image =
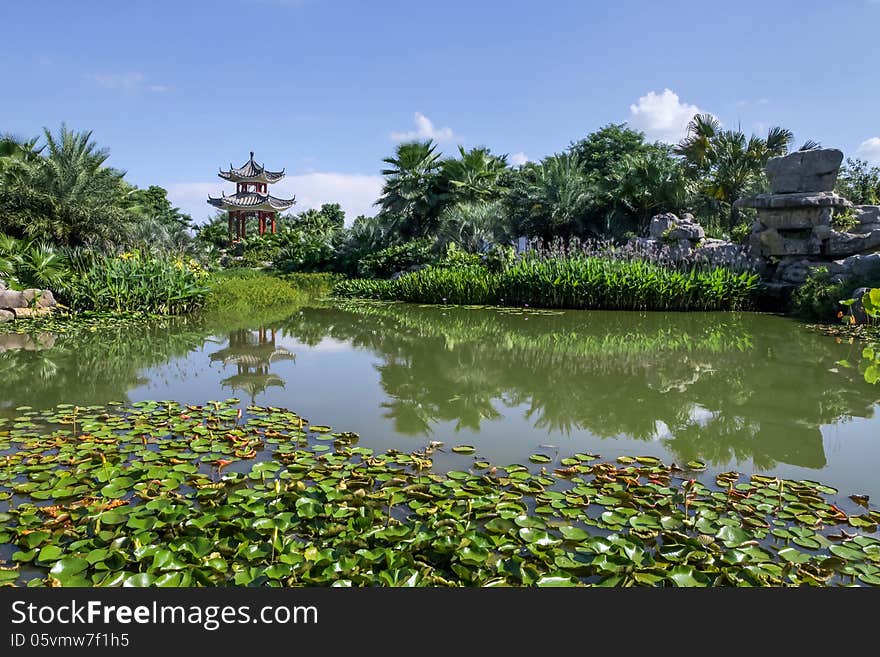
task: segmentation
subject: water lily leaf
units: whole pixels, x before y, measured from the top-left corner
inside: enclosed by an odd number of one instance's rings
[[[529,460],[534,463],[548,463],[552,461],[551,457],[543,454],[533,454],[529,456]]]
[[[798,564],[805,563],[810,560],[810,555],[799,551],[793,548],[785,548],[778,551],[779,556],[786,561],[791,563]]]
[[[459,445],[451,448],[453,452],[461,454],[473,454],[475,451],[475,447],[471,445]]]
[[[573,578],[561,576],[545,576],[538,579],[535,584],[539,587],[573,587],[578,585]]]
[[[710,581],[706,575],[697,571],[693,567],[680,565],[670,569],[667,573],[667,578],[673,582],[679,587],[704,587],[709,585]]]
[[[72,581],[79,575],[88,569],[89,563],[84,559],[78,557],[70,556],[58,560],[50,569],[49,574],[56,579],[63,585],[71,585]]]
[[[573,541],[582,541],[590,537],[589,533],[582,529],[570,526],[564,526],[559,528],[560,532],[566,540]]]
[[[716,538],[720,540],[728,547],[737,547],[748,541],[753,540],[753,537],[747,532],[740,528],[728,525],[724,525],[716,534]]]

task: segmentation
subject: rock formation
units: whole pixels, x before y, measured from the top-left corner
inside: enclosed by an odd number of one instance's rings
[[[825,267],[832,278],[841,281],[880,277],[880,254],[876,253],[880,245],[880,206],[856,206],[833,191],[844,153],[836,149],[815,149],[770,159],[766,167],[771,193],[739,199],[736,207],[756,209],[757,215],[749,240],[751,250],[768,261],[768,277],[770,286],[789,287],[802,284],[814,268]]]
[[[6,283],[0,279],[0,323],[20,318],[28,318],[41,315],[50,314],[57,305],[56,301],[51,291],[32,288],[19,291],[7,289]]]

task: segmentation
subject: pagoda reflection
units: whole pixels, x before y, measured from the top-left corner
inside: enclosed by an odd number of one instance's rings
[[[224,368],[234,366],[235,373],[222,380],[221,385],[232,389],[234,393],[240,391],[247,393],[253,403],[256,397],[271,387],[284,387],[284,380],[276,374],[269,371],[273,363],[284,360],[295,360],[295,354],[283,347],[277,346],[275,329],[262,327],[256,330],[238,329],[229,334],[227,346],[209,355],[211,362],[221,362]]]

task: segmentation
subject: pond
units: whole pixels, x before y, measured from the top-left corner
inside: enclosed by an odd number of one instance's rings
[[[839,366],[840,360],[858,361],[859,346],[817,334],[791,319],[759,314],[532,311],[351,302],[295,308],[272,317],[190,318],[139,327],[122,327],[68,335],[0,336],[0,414],[14,417],[16,407],[48,408],[61,403],[84,405],[155,399],[194,403],[238,397],[243,405],[288,407],[311,421],[360,434],[360,444],[375,449],[417,450],[432,441],[443,441],[445,450],[434,453],[437,469],[461,467],[461,457],[450,450],[457,445],[474,445],[476,455],[497,464],[523,462],[536,452],[564,456],[583,451],[611,459],[624,454],[657,456],[667,462],[704,461],[711,471],[765,472],[792,479],[816,479],[842,490],[880,498],[880,418],[877,414],[880,387],[868,385],[858,371]]]

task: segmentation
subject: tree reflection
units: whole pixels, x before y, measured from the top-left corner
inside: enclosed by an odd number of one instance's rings
[[[519,411],[540,431],[565,434],[584,429],[601,437],[623,436],[647,441],[660,440],[683,461],[697,459],[716,464],[751,459],[757,468],[771,468],[777,461],[814,468],[826,464],[820,427],[855,417],[872,417],[879,391],[865,384],[857,372],[837,369],[833,364],[846,356],[847,348],[782,318],[752,314],[596,313],[539,313],[350,302],[335,308],[307,308],[285,321],[284,330],[295,337],[325,335],[371,350],[383,360],[377,367],[387,400],[382,404],[398,433],[429,437],[438,422],[453,422],[457,428],[478,431],[485,422]]]

